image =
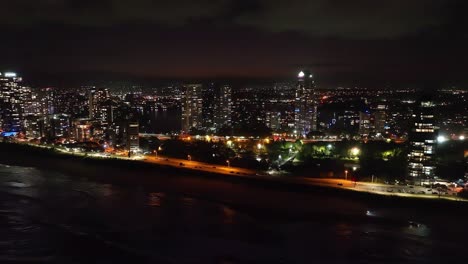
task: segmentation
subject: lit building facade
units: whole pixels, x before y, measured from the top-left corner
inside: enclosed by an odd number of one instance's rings
[[[0,73],[0,121],[2,130],[16,132],[22,131],[24,128],[25,107],[27,102],[30,101],[32,93],[30,88],[21,85],[22,79],[12,72],[5,72],[4,74]]]
[[[374,123],[374,128],[376,133],[384,134],[385,133],[385,129],[387,118],[387,105],[383,104],[377,104],[375,108],[373,109]]]
[[[224,126],[230,127],[232,124],[232,110],[233,106],[232,97],[232,87],[229,85],[221,85],[215,94],[214,120],[214,125],[216,129],[220,129]]]
[[[197,129],[201,129],[203,124],[202,123],[202,110],[203,106],[202,93],[202,84],[190,84],[188,85],[184,85],[184,94],[182,98],[182,109],[181,122],[182,120],[181,128],[182,132],[187,133],[193,128]]]
[[[368,136],[371,131],[373,131],[373,122],[372,117],[369,110],[367,109],[363,111],[360,111],[359,114],[359,134],[362,136]]]
[[[78,142],[85,142],[90,141],[90,140],[92,136],[92,131],[93,127],[92,123],[90,119],[77,119],[73,121],[74,139]]]
[[[411,131],[409,136],[410,148],[408,168],[409,176],[414,178],[423,179],[431,179],[435,176],[434,172],[435,168],[435,161],[434,159],[437,135],[437,127],[435,126],[434,113],[434,103],[428,99],[420,100],[418,107],[413,114],[413,122]]]
[[[313,75],[306,71],[301,71],[298,75],[298,81],[296,89],[295,100],[295,129],[298,136],[306,136],[309,132],[317,130],[317,101],[315,97],[315,84],[313,79]]]
[[[89,110],[89,118],[94,119],[102,119],[101,112],[101,106],[104,102],[110,98],[109,91],[108,89],[104,88],[100,88],[96,89],[95,87],[91,87],[89,91],[89,104],[88,102]]]
[[[129,122],[127,128],[126,132],[127,134],[127,150],[131,152],[138,152],[139,150],[139,123],[137,122]]]
[[[60,137],[68,138],[70,135],[70,116],[66,114],[55,114],[50,117],[49,116],[50,124],[50,132],[51,136],[55,138]]]

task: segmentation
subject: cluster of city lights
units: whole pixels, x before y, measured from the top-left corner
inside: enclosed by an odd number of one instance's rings
[[[437,138],[437,142],[440,143],[440,144],[445,142],[449,140],[449,138],[447,138],[447,137],[443,135],[439,135]],[[463,135],[459,135],[458,138],[458,140],[463,141],[465,140],[465,136]]]

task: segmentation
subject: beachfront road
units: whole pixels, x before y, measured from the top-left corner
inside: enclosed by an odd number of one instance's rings
[[[289,182],[307,185],[320,186],[347,189],[357,191],[375,193],[383,195],[388,195],[425,198],[441,198],[453,200],[461,200],[457,197],[455,192],[450,192],[439,196],[439,192],[437,190],[420,186],[405,186],[363,182],[357,182],[341,179],[308,178],[306,177],[290,177],[272,176],[264,174],[260,175],[253,170],[242,168],[218,165],[188,160],[163,157],[145,156],[142,161],[164,165],[184,168],[208,172],[217,173],[240,177],[249,177],[262,178],[279,181]]]
[[[255,175],[257,171],[253,170],[244,168],[226,166],[215,164],[211,164],[197,161],[164,157],[144,156],[143,161],[157,164],[184,168],[202,171],[214,173],[228,174],[233,175],[231,174],[240,175]]]
[[[109,157],[123,159],[129,159],[161,165],[219,174],[227,175],[236,177],[255,178],[261,178],[266,180],[270,180],[288,183],[293,183],[305,185],[320,186],[372,193],[383,195],[423,198],[431,199],[438,198],[461,201],[465,199],[460,199],[454,191],[446,191],[442,193],[435,189],[419,186],[409,186],[393,185],[365,182],[358,182],[342,179],[314,178],[310,177],[295,177],[273,176],[253,170],[249,169],[229,166],[229,162],[225,165],[212,164],[196,161],[184,159],[171,158],[160,156],[156,157],[152,155],[136,156],[129,158],[124,156],[110,155]],[[91,154],[88,156],[107,157],[99,154]],[[83,152],[77,155],[85,155]],[[65,150],[61,152],[67,153]]]

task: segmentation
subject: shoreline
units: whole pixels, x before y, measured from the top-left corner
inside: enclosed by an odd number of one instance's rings
[[[401,197],[376,194],[322,186],[306,185],[291,181],[264,179],[257,177],[230,177],[220,174],[193,171],[189,169],[180,168],[129,160],[122,160],[87,158],[59,154],[49,149],[45,149],[24,145],[0,143],[0,163],[14,166],[33,167],[43,171],[51,170],[67,174],[73,177],[84,178],[94,181],[128,187],[146,188],[189,195],[213,201],[220,202],[254,212],[260,210],[268,213],[285,214],[285,217],[300,218],[327,214],[335,217],[364,217],[367,210],[375,208],[380,210],[401,211],[409,214],[410,219],[430,219],[441,223],[446,221],[446,215],[456,212],[457,222],[461,219],[468,219],[468,205],[464,202],[449,201],[440,199],[423,199],[411,197]],[[429,208],[436,213],[429,212],[422,208]]]

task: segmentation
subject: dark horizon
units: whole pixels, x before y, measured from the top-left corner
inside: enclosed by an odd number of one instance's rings
[[[145,76],[122,73],[95,72],[65,73],[48,73],[13,70],[8,69],[0,72],[16,72],[19,76],[23,78],[23,83],[33,87],[53,87],[67,89],[88,85],[101,86],[105,86],[113,83],[115,84],[124,83],[143,86],[146,88],[178,83],[208,83],[210,82],[231,84],[235,87],[241,85],[270,85],[274,83],[287,82],[295,82],[297,79],[294,72],[292,76],[267,77],[233,76],[207,76],[199,77],[195,76],[191,77],[169,76]],[[439,80],[416,80],[401,82],[379,81],[374,81],[368,80],[359,82],[357,81],[341,81],[336,83],[329,79],[319,76],[315,78],[317,89],[335,89],[341,87],[346,88],[369,89],[373,90],[384,89],[403,89],[432,90],[456,88],[457,89],[468,90],[467,86],[446,82]],[[301,69],[310,69],[306,67]]]
[[[39,84],[56,81],[68,85],[78,79],[98,78],[123,79],[246,79],[294,79],[299,69],[307,67],[315,74],[319,87],[330,88],[339,86],[380,87],[430,86],[434,87],[467,86],[468,78],[465,73],[468,68],[466,22],[464,14],[468,3],[460,0],[404,1],[400,0],[386,3],[364,0],[351,4],[346,1],[292,0],[286,5],[280,1],[212,1],[206,0],[195,4],[190,1],[163,4],[147,1],[69,1],[57,2],[22,1],[18,2],[0,1],[3,10],[8,10],[0,20],[0,32],[7,37],[0,42],[0,48],[3,52],[0,69],[16,71]]]

